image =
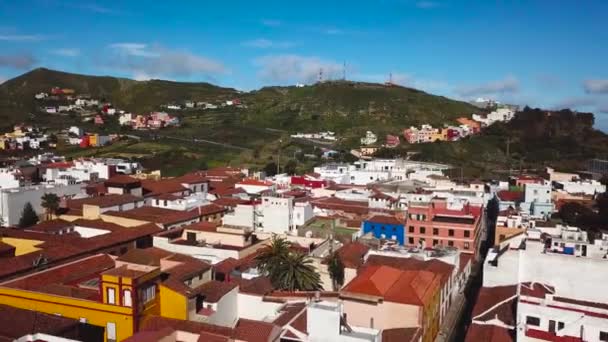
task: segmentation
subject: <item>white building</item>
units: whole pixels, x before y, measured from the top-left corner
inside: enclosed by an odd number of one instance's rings
[[[551,192],[552,188],[550,182],[544,181],[541,183],[528,183],[524,185],[524,202],[520,204],[520,209],[535,218],[544,218],[548,217],[552,214],[554,209],[552,201]]]
[[[528,238],[520,235],[505,241],[497,248],[489,252],[483,267],[483,286],[478,303],[482,302],[485,311],[474,314],[469,332],[473,329],[483,329],[488,325],[493,326],[498,330],[505,329],[516,335],[518,341],[605,341],[608,337],[608,293],[603,289],[608,281],[606,250],[597,245],[589,245],[581,231],[571,228],[559,229],[557,235],[543,235],[543,239],[535,240],[542,235],[540,231],[528,230]],[[516,308],[515,314],[503,315],[496,314],[508,308]],[[583,256],[583,246],[586,246],[585,256]],[[573,243],[570,250],[566,243]]]
[[[256,210],[260,213],[257,215],[256,228],[264,232],[280,234],[291,233],[294,231],[295,227],[293,221],[294,201],[293,197],[277,197],[263,196],[262,199],[261,204],[256,207]]]
[[[16,177],[15,172],[15,170],[10,168],[1,168],[0,171],[0,189],[15,188],[19,187],[21,184],[20,180]]]
[[[41,197],[46,193],[53,193],[61,197],[72,197],[83,193],[83,184],[77,184],[61,185],[45,184],[41,184],[33,186],[22,187],[0,190],[0,219],[3,226],[14,226],[18,224],[22,212],[25,205],[29,202],[38,215],[42,214],[44,210],[41,205]]]
[[[576,181],[560,181],[554,182],[554,188],[562,190],[570,194],[575,194],[594,195],[604,193],[606,190],[606,186],[599,182],[595,180],[580,180]]]
[[[367,131],[365,137],[361,138],[361,144],[364,145],[371,145],[376,143],[378,139],[377,140],[377,135],[375,134],[371,131]]]
[[[249,194],[255,195],[265,191],[272,190],[276,190],[276,187],[274,183],[267,181],[260,180],[254,179],[245,179],[235,184],[235,188],[240,188],[244,190]]]

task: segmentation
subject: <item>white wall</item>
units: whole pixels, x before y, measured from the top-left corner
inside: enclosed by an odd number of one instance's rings
[[[262,203],[257,208],[261,214],[258,218],[258,222],[262,231],[271,233],[282,234],[292,231],[293,227],[293,198],[269,197],[262,197]]]
[[[91,228],[79,226],[75,226],[74,229],[75,232],[79,233],[81,237],[86,238],[102,235],[110,233],[110,231],[101,229]]]
[[[296,203],[293,210],[293,223],[296,227],[305,225],[306,223],[314,217],[313,209],[311,204],[307,202],[308,203]]]
[[[168,238],[155,236],[153,239],[153,246],[165,250],[176,253],[184,254],[215,264],[223,260],[231,257],[239,260],[239,255],[238,251],[234,250],[217,249],[213,248],[194,246],[181,245],[171,244]]]
[[[236,287],[221,298],[217,303],[217,311],[209,318],[209,323],[229,327],[233,327],[239,317],[238,316],[238,311],[237,307],[238,303],[238,287]],[[204,302],[203,305],[207,305]]]
[[[253,229],[254,227],[254,205],[244,205],[238,204],[233,211],[224,215],[223,220],[223,225],[229,225],[239,227],[245,227]]]
[[[274,317],[278,314],[279,310],[285,305],[283,303],[279,303],[267,301],[263,301],[263,297],[261,296],[239,293],[238,296],[238,317],[247,319],[264,321],[265,318]]]

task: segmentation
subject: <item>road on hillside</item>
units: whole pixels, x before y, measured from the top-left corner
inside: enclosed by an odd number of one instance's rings
[[[174,136],[154,134],[145,134],[141,133],[140,134],[136,134],[128,136],[133,138],[137,137],[140,139],[154,140],[159,139],[168,139],[173,140],[190,143],[198,143],[209,144],[223,147],[233,149],[244,151],[251,151],[252,149],[225,143],[203,139],[197,138],[187,138]]]

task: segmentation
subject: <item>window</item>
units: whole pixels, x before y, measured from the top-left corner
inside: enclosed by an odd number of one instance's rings
[[[449,242],[448,240],[448,246],[453,247],[454,246],[454,242],[450,240]]]
[[[155,298],[156,289],[155,285],[152,285],[143,290],[143,303],[145,304],[151,301]]]
[[[438,228],[433,228],[433,235],[438,235],[439,233],[439,232]]]
[[[123,306],[131,307],[132,306],[132,302],[131,291],[127,289],[123,291]]]
[[[464,236],[465,238],[469,238],[470,236],[470,231],[466,230],[464,232]]]
[[[108,322],[106,326],[107,341],[109,342],[113,342],[116,341],[116,324],[112,322]]]
[[[464,245],[464,249],[467,249],[467,251],[470,247],[469,242],[465,242]]]
[[[115,304],[116,302],[115,293],[115,289],[113,288],[107,288],[107,303],[110,304]]]
[[[410,233],[414,233],[415,229],[414,226],[409,226],[409,231]]]
[[[87,318],[81,317],[79,319],[80,324],[81,323],[86,323],[88,322]]]
[[[408,243],[410,244],[414,244],[414,238],[410,237],[408,239]]]
[[[602,341],[608,341],[608,332],[600,331],[599,336],[599,340]]]
[[[420,227],[420,232],[421,234],[425,234],[426,230],[425,227]]]
[[[433,242],[433,246],[435,246],[439,244],[439,241],[436,239],[434,239]]]
[[[563,322],[558,322],[558,330],[561,330],[565,327],[565,323]]]
[[[450,237],[454,236],[454,231],[453,229],[449,229],[448,232],[448,234]]]
[[[535,317],[531,316],[527,316],[526,319],[526,323],[527,325],[536,326],[540,326],[540,318]]]
[[[548,331],[552,333],[555,333],[556,331],[556,321],[552,320],[549,320],[549,326]]]

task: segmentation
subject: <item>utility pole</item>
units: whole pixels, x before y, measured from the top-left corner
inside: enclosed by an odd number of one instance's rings
[[[279,139],[279,143],[277,159],[277,174],[280,174],[280,161],[281,149],[282,139]]]
[[[344,82],[346,79],[346,63],[344,60],[343,67],[343,78],[342,78]]]

